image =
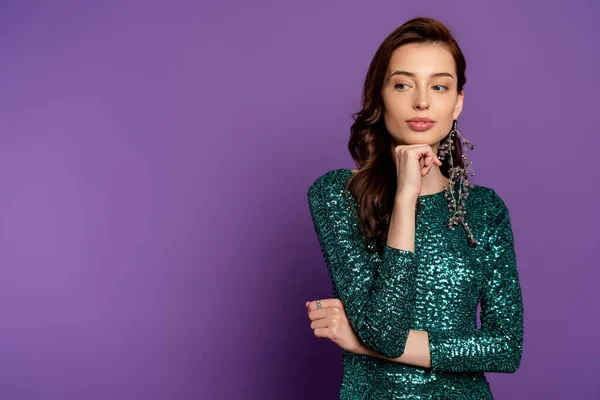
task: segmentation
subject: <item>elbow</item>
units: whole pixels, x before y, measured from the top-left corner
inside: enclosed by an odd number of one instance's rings
[[[517,371],[520,365],[522,356],[522,351],[519,347],[511,357],[509,357],[509,361],[507,364],[504,372],[507,373],[513,373]]]
[[[500,359],[496,360],[498,361],[495,370],[488,372],[513,373],[517,371],[520,365],[522,357],[522,340],[515,340],[511,342],[509,348],[511,349],[507,353],[499,355]]]
[[[520,365],[521,356],[514,356],[502,361],[496,368],[486,372],[513,373],[517,371]]]

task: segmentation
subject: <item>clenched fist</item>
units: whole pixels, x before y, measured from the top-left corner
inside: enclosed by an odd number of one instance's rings
[[[418,144],[416,145],[399,145],[394,147],[394,158],[397,174],[397,189],[396,196],[412,201],[416,201],[422,189],[422,177],[426,176],[430,171],[434,163],[440,167],[442,163],[434,152],[431,146],[424,144]]]
[[[308,316],[311,321],[311,327],[314,331],[315,336],[319,338],[327,338],[331,340],[344,350],[357,354],[363,354],[364,347],[353,330],[348,320],[342,302],[338,299],[333,298],[320,300],[322,307],[321,309],[317,309],[316,301],[306,302]]]

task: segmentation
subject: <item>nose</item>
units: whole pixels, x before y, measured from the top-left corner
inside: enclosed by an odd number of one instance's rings
[[[429,108],[429,103],[425,95],[423,94],[419,91],[417,93],[414,105],[414,108],[418,110],[425,110]]]
[[[416,109],[421,110],[425,110],[429,108],[429,106],[427,102],[423,101],[419,102],[415,105],[415,107]]]

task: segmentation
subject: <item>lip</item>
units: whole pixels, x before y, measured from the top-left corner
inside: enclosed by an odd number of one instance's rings
[[[421,132],[424,131],[431,129],[435,123],[436,122],[428,118],[420,117],[416,117],[407,121],[407,123],[412,130]]]
[[[411,119],[410,119],[406,122],[422,122],[429,123],[433,123],[436,122],[428,118],[424,117],[416,117]]]

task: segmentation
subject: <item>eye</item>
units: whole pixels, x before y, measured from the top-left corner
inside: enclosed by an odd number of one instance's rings
[[[406,84],[402,83],[398,83],[397,85],[396,83],[394,87],[401,90],[406,89],[403,87],[398,88],[398,86],[407,86]]]
[[[440,85],[437,85],[433,86],[434,90],[438,92],[448,91],[450,89],[446,86]],[[435,88],[441,88],[444,90],[435,90]]]

